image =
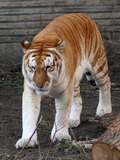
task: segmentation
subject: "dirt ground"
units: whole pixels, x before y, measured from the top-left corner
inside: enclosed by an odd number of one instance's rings
[[[4,73],[0,73],[0,113],[1,111],[0,118],[0,160],[15,160],[16,156],[20,153],[20,149],[16,150],[14,146],[17,140],[21,137],[22,129],[22,120],[21,113],[22,109],[21,104],[22,103],[23,79],[21,72],[14,71],[16,72]],[[38,133],[39,147],[34,148],[24,149],[20,155],[17,159],[18,160],[59,160],[91,160],[91,150],[87,150],[82,147],[79,151],[70,144],[64,143],[51,143],[50,138],[50,134],[52,127],[55,113],[54,100],[53,98],[43,97],[42,100],[42,106],[40,115],[44,115],[42,121],[38,129]],[[91,121],[89,120],[95,117],[95,113],[98,100],[98,92],[93,89],[87,82],[84,77],[81,83],[81,94],[83,98],[83,108],[81,118],[81,125],[73,129],[73,133],[77,140],[84,140],[97,138],[101,136],[104,132],[107,129],[103,127],[102,122]],[[109,61],[109,66],[110,74],[112,85],[112,99],[113,113],[117,115],[120,111],[120,53],[119,55],[120,46],[111,44],[111,42],[106,45],[107,52],[107,56]],[[71,132],[69,133],[73,136]]]

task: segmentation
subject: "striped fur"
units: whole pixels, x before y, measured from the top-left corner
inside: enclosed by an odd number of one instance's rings
[[[68,130],[69,124],[72,127],[77,127],[80,123],[80,116],[82,108],[82,99],[80,93],[80,81],[85,73],[89,82],[97,89],[99,88],[99,101],[96,113],[96,115],[102,116],[103,115],[111,112],[111,103],[110,84],[110,80],[108,74],[108,67],[107,60],[103,44],[100,33],[94,21],[90,19],[87,15],[81,14],[66,14],[68,15],[61,16],[52,21],[49,25],[34,37],[31,43],[27,41],[23,41],[21,44],[24,52],[26,53],[23,58],[23,66],[22,68],[25,81],[23,99],[23,133],[22,137],[16,144],[16,148],[22,147],[26,142],[36,125],[36,120],[32,122],[37,113],[37,116],[40,109],[39,104],[36,105],[36,97],[38,98],[37,103],[41,99],[36,95],[49,95],[55,97],[56,111],[55,122],[52,130],[51,137],[52,140],[71,139]],[[30,146],[37,144],[37,135],[31,141]],[[30,102],[28,108],[29,109],[25,109],[28,101]],[[31,122],[31,126],[27,126],[28,122]],[[27,117],[25,116],[31,114],[31,118]],[[28,111],[33,109],[33,113]],[[30,133],[26,132],[30,129]]]

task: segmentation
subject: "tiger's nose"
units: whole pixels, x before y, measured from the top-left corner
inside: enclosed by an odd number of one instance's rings
[[[47,80],[47,83],[46,81],[44,85],[37,85],[34,81],[33,84],[34,86],[40,88],[48,87],[49,86],[49,82]]]

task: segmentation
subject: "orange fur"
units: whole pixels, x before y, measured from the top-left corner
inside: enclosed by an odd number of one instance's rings
[[[37,54],[40,54],[46,50],[51,47],[58,47],[58,43],[63,40],[65,40],[66,44],[66,46],[64,50],[64,57],[67,75],[73,76],[77,67],[81,62],[81,60],[85,57],[89,60],[93,67],[93,70],[95,66],[96,68],[96,64],[99,63],[99,69],[92,74],[96,74],[100,72],[106,70],[104,71],[108,70],[107,61],[105,54],[105,53],[102,40],[98,29],[95,23],[87,16],[83,14],[69,14],[67,15],[61,16],[52,21],[46,28],[35,36],[32,41],[31,45],[29,49],[36,49]],[[103,79],[107,74],[108,76],[108,72],[103,73],[100,78]],[[102,64],[100,64],[99,60],[101,61],[102,58]]]

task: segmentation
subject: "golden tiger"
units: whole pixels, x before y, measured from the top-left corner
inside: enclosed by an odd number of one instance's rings
[[[16,148],[24,147],[28,140],[34,131],[35,130],[38,117],[40,110],[40,106],[41,96],[46,95],[55,97],[55,101],[56,111],[55,119],[53,127],[51,134],[51,140],[55,141],[56,140],[60,141],[63,139],[71,139],[68,130],[69,126],[74,127],[78,126],[80,123],[80,116],[82,108],[82,99],[80,93],[80,81],[85,73],[89,82],[97,89],[99,89],[99,101],[96,113],[96,115],[101,116],[112,111],[111,104],[110,79],[108,75],[108,67],[107,60],[103,44],[100,33],[95,23],[86,15],[79,13],[80,14],[74,13],[76,14],[67,14],[59,17],[54,20],[44,29],[34,37],[31,43],[27,41],[22,41],[21,45],[25,54],[23,58],[22,70],[24,77],[24,88],[22,104],[22,123],[23,129],[22,138],[16,142]],[[33,146],[38,143],[37,138],[37,131],[35,133],[27,146]]]

